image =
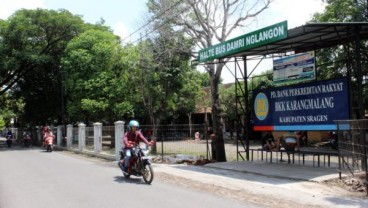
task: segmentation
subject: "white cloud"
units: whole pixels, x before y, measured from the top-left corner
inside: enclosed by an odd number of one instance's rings
[[[45,7],[44,0],[0,0],[0,18],[2,19],[6,19],[15,12],[20,9],[30,9],[43,8]]]
[[[123,22],[117,22],[115,25],[114,29],[113,30],[115,35],[116,35],[120,36],[123,41],[123,43],[125,43],[130,42],[130,38],[127,38],[129,34],[128,31]]]
[[[270,5],[269,9],[265,11],[264,21],[268,23],[267,25],[269,25],[286,20],[288,21],[288,27],[289,29],[297,27],[303,25],[312,18],[313,14],[317,12],[323,12],[326,4],[319,0],[276,0]]]

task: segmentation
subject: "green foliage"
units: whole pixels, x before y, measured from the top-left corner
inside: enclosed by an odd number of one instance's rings
[[[315,22],[366,22],[368,19],[367,1],[363,0],[326,0],[327,5],[324,12],[315,14],[312,21]],[[347,68],[346,63],[348,62],[352,63],[347,67],[351,68],[355,65],[354,61],[354,57],[351,55],[354,54],[354,48],[348,45],[342,46],[338,46],[321,50],[317,54],[317,62],[320,67],[317,70],[317,79],[328,79],[335,78],[347,75]],[[363,53],[363,60],[367,60],[367,54]],[[366,50],[366,44],[362,44],[364,50]]]
[[[316,60],[319,66],[317,70],[317,78],[321,80],[326,79],[336,78],[344,76],[348,76],[348,69],[353,73],[350,74],[352,82],[350,86],[350,89],[353,95],[353,99],[356,99],[359,95],[355,93],[357,90],[357,83],[355,83],[357,75],[355,68],[356,64],[355,57],[355,47],[353,43],[342,46],[338,46],[321,50],[317,52]],[[327,5],[325,10],[323,13],[315,14],[312,21],[315,22],[368,22],[368,5],[366,0],[326,0]],[[361,46],[362,66],[366,66],[368,63],[368,54],[364,51],[368,51],[367,41],[362,41]],[[368,86],[364,86],[364,105],[367,110],[368,107],[368,94],[366,93]],[[363,67],[363,76],[367,76],[368,72],[368,67]],[[358,101],[352,101],[356,103]]]
[[[121,94],[125,94],[127,90],[124,84],[128,79],[126,74],[128,71],[125,58],[121,55],[125,53],[121,46],[118,38],[110,32],[97,30],[88,30],[69,42],[63,61],[63,68],[66,72],[67,76],[66,86],[68,95],[68,103],[67,108],[71,116],[72,120],[97,120],[112,121],[112,119],[117,119],[116,115],[122,116],[127,113],[131,113],[131,106]],[[127,109],[122,108],[127,106]]]
[[[263,72],[258,75],[254,76],[256,77],[251,78],[251,80],[248,87],[249,90],[263,89],[273,87],[273,71],[272,69]]]
[[[314,21],[323,22],[365,22],[367,19],[367,1],[365,0],[324,0],[327,4],[325,11],[322,13],[318,13],[314,15]]]
[[[19,99],[23,98],[25,104],[24,109],[24,114],[18,111],[17,114],[24,124],[29,123],[36,124],[51,123],[57,119],[61,112],[61,95],[60,60],[68,41],[81,32],[84,28],[83,22],[79,16],[75,16],[65,10],[61,10],[57,11],[40,9],[32,10],[27,10],[23,9],[16,12],[6,21],[1,21],[2,28],[0,31],[1,42],[0,43],[0,63],[0,86],[4,87],[0,94],[10,90],[12,91],[12,95]]]
[[[6,126],[10,126],[10,120],[13,118],[17,117],[17,113],[19,113],[22,111],[23,107],[23,101],[21,100],[17,100],[15,99],[7,93],[0,95],[0,107],[1,105],[0,112],[0,117],[1,123],[4,122],[3,125]],[[1,129],[1,124],[0,127]]]
[[[0,130],[4,130],[6,126],[5,122],[2,116],[0,114]]]
[[[211,86],[210,77],[208,73],[206,72],[204,73],[198,73],[197,75],[200,81],[201,86],[204,87],[209,87]]]
[[[236,83],[229,86],[227,85],[222,85],[220,88],[221,103],[223,112],[226,116],[228,128],[234,129],[235,123],[239,119],[239,115],[243,114],[244,107],[244,103],[243,96],[245,95],[244,86],[244,82],[239,82],[241,83]],[[249,92],[258,89],[263,89],[273,87],[272,74],[272,70],[267,70],[249,80],[248,85]],[[250,93],[248,99],[251,104],[252,95]],[[238,96],[238,100],[236,99]]]
[[[156,37],[147,41],[141,42],[138,46],[140,53],[140,71],[135,71],[142,76],[132,79],[133,89],[138,89],[143,98],[140,106],[144,106],[145,111],[138,112],[137,117],[150,117],[150,123],[160,123],[161,121],[169,123],[178,118],[180,114],[186,114],[195,110],[195,103],[201,82],[194,69],[189,66],[189,62],[192,44],[190,40],[184,37],[182,33],[173,31],[170,27],[161,27]],[[191,100],[185,100],[189,98]]]
[[[104,26],[104,20],[94,25],[84,23],[80,16],[76,16],[65,10],[51,10],[37,9],[35,10],[20,10],[15,13],[7,20],[0,20],[0,91],[1,105],[0,114],[7,125],[8,120],[13,117],[18,117],[24,125],[28,124],[32,125],[55,124],[64,117],[64,122],[90,121],[111,122],[118,120],[127,120],[133,117],[148,118],[152,120],[158,118],[169,122],[180,115],[194,111],[196,100],[200,91],[201,84],[209,85],[209,78],[204,76],[189,66],[189,60],[191,56],[192,41],[169,27],[160,29],[155,38],[140,42],[138,46],[130,45],[122,47],[119,38],[113,34],[108,27]],[[64,115],[61,109],[65,108]]]
[[[197,71],[192,69],[188,69],[183,75],[182,80],[183,85],[177,94],[176,101],[175,99],[176,110],[178,114],[186,114],[190,113],[194,111],[196,107],[196,105],[202,97],[201,82],[202,84],[201,73]]]

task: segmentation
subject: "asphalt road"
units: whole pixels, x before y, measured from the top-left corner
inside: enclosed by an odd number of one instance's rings
[[[137,208],[158,207],[162,208],[185,207],[259,207],[251,204],[223,198],[213,194],[173,184],[163,182],[159,180],[154,180],[152,185],[148,185],[140,178],[125,179],[122,175],[120,170],[117,166],[114,166],[92,160],[78,158],[55,151],[51,153],[37,147],[32,148],[14,147],[10,149],[5,148],[4,140],[0,140],[0,208],[11,208],[38,207],[36,208],[49,207],[57,208],[74,207],[82,208],[105,207],[132,207]]]

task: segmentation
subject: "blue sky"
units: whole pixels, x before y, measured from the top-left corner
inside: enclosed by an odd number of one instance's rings
[[[143,25],[144,17],[147,13],[146,4],[147,0],[61,0],[0,0],[0,19],[6,19],[17,10],[23,8],[30,9],[41,8],[58,10],[56,9],[64,8],[77,15],[81,15],[86,22],[95,23],[103,18],[108,26],[113,30],[115,34],[121,36],[123,39]],[[258,20],[253,26],[255,30],[286,20],[287,20],[289,29],[305,24],[311,18],[313,13],[324,11],[324,6],[321,0],[275,0],[266,11],[259,16]],[[233,82],[234,78],[225,69],[222,76],[225,83]],[[233,36],[238,36],[251,31],[237,31]],[[130,41],[134,42],[139,37],[139,31],[135,36],[131,37]],[[269,64],[263,68],[270,68]]]

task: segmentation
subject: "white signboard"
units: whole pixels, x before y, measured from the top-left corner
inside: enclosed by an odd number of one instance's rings
[[[287,84],[294,83],[302,81],[315,80],[315,58],[314,51],[305,53],[299,54],[278,59],[273,61],[273,81],[275,85],[282,84]]]

